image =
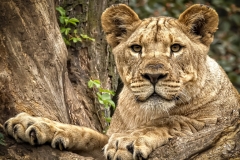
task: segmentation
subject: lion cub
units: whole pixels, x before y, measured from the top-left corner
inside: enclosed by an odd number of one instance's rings
[[[91,129],[83,127],[64,124],[40,117],[33,117],[25,113],[21,113],[15,117],[8,120],[4,125],[6,133],[12,136],[18,141],[26,141],[33,145],[49,142],[55,148],[73,150],[90,150],[104,146],[104,156],[108,159],[146,159],[151,152],[158,147],[167,143],[170,138],[178,136],[187,136],[195,133],[217,123],[219,118],[223,118],[226,125],[230,124],[236,117],[231,115],[232,111],[236,110],[240,108],[239,95],[220,66],[212,59],[207,54],[211,43],[218,25],[218,16],[215,10],[204,5],[193,5],[181,14],[178,19],[167,17],[154,17],[140,20],[137,14],[127,6],[123,4],[119,4],[108,8],[102,15],[102,26],[109,44],[112,48],[119,74],[124,84],[124,88],[119,96],[118,106],[112,119],[110,127],[106,136],[100,133]]]

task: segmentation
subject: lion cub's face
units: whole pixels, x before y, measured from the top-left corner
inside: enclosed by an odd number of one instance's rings
[[[112,47],[119,73],[124,83],[135,97],[136,102],[140,104],[141,107],[148,108],[160,108],[163,110],[167,110],[172,107],[177,103],[183,103],[190,100],[190,96],[188,90],[191,83],[201,78],[201,69],[204,69],[204,63],[207,55],[208,49],[213,37],[212,34],[216,29],[218,21],[213,19],[214,25],[211,23],[208,28],[203,16],[199,18],[202,23],[198,22],[198,17],[193,15],[194,12],[189,9],[182,14],[178,20],[173,18],[165,17],[149,18],[141,21],[131,9],[124,5],[120,5],[111,10],[111,8],[105,11],[102,17],[102,22],[103,28],[107,35],[108,42]],[[209,12],[212,12],[217,15],[213,10],[209,9]],[[211,15],[206,14],[209,18]],[[194,8],[195,11],[199,9]]]

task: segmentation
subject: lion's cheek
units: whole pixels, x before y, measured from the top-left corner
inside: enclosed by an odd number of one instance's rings
[[[191,81],[196,81],[198,77],[197,75],[197,71],[196,71],[192,69],[187,69],[189,70],[185,70],[185,71],[180,73],[180,80],[182,84],[185,84]]]
[[[132,78],[133,77],[129,74],[127,74],[125,75],[125,79],[128,85],[129,83],[130,85],[130,82]]]
[[[125,84],[126,85],[130,84],[134,74],[132,72],[128,66],[123,66],[122,64],[121,69],[121,73],[119,73],[122,79]]]

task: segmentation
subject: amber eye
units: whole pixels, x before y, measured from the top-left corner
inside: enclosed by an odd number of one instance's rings
[[[182,48],[182,46],[178,44],[173,44],[171,47],[171,52],[177,52],[181,50]]]
[[[139,45],[132,45],[131,48],[134,52],[141,53],[142,49],[143,48]]]

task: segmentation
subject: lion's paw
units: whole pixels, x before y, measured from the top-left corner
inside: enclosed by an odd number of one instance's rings
[[[26,137],[28,138],[28,142],[33,145],[38,145],[43,144],[47,142],[51,142],[54,136],[54,133],[59,130],[58,128],[50,123],[46,122],[37,122],[30,126],[29,126],[25,132]]]
[[[56,148],[60,150],[65,150],[69,148],[70,146],[70,140],[66,134],[62,131],[57,131],[59,132],[56,132],[52,141],[51,146],[54,148]]]
[[[152,151],[152,145],[150,144],[148,144],[148,140],[147,137],[137,137],[132,135],[128,135],[122,136],[118,134],[113,134],[109,140],[108,144],[104,147],[104,153],[105,157],[109,160],[121,160],[126,159],[130,160],[132,159],[143,160],[148,158],[148,156]]]
[[[18,142],[28,142],[33,145],[43,144],[47,142],[51,142],[52,137],[53,138],[55,131],[56,133],[57,128],[52,125],[48,119],[37,117],[33,117],[29,115],[26,113],[20,113],[15,117],[11,118],[7,121],[6,121],[4,125],[4,129],[6,133],[7,134],[13,137]]]
[[[25,132],[28,127],[36,122],[36,120],[27,114],[25,113],[20,113],[15,117],[11,118],[4,123],[4,129],[6,134],[11,136],[14,137],[17,142],[21,142],[26,141],[28,142],[28,138],[26,136]]]
[[[67,124],[60,123],[43,117],[35,117],[31,116],[26,113],[21,113],[16,116],[6,121],[4,125],[4,129],[7,134],[15,138],[19,142],[27,142],[33,145],[40,145],[49,142],[53,148],[56,148],[62,150],[68,149],[69,150],[89,151],[94,149],[101,148],[107,143],[108,137],[96,131],[89,128]]]

